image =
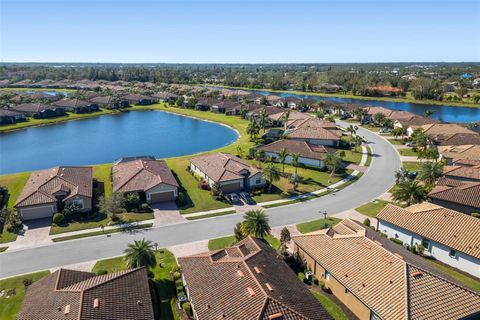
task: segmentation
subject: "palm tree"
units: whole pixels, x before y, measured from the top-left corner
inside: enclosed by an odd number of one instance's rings
[[[439,162],[425,162],[421,164],[418,175],[418,179],[423,182],[427,185],[429,186],[433,186],[434,185],[436,180],[442,176],[443,176],[443,163]]]
[[[426,134],[422,132],[417,132],[414,139],[415,139],[416,145],[418,149],[418,147],[420,148],[424,151],[426,151],[426,149],[432,146],[433,146],[433,141],[434,141],[432,136],[428,134]]]
[[[397,201],[405,202],[408,206],[415,203],[419,203],[426,199],[427,195],[426,189],[415,180],[410,181],[406,180],[396,185],[392,192],[393,198],[396,202]]]
[[[130,243],[124,251],[125,255],[125,261],[128,268],[149,267],[154,267],[156,264],[156,259],[154,250],[154,246],[151,241],[143,239],[141,240],[135,240],[134,243]]]
[[[264,179],[268,181],[269,185],[269,191],[270,193],[273,183],[279,180],[280,180],[280,173],[274,163],[269,163],[264,167],[262,175]]]
[[[264,158],[265,156],[265,152],[262,150],[260,149],[255,152],[255,157],[258,161],[258,165],[260,169],[261,167],[261,162]]]
[[[259,122],[260,126],[264,131],[265,133],[266,129],[267,119],[267,115],[265,110],[262,110],[259,114]]]
[[[292,164],[295,168],[295,174],[297,174],[299,163],[300,153],[294,153],[290,156],[292,157],[292,161],[291,162]]]
[[[431,146],[425,149],[420,149],[418,152],[418,158],[423,159],[428,159],[436,161],[439,157],[440,156],[438,151],[437,148]]]
[[[386,117],[383,113],[377,113],[373,115],[373,120],[375,125],[378,126],[383,126],[387,118]]]
[[[392,134],[396,141],[399,136],[400,136],[404,137],[403,136],[405,133],[405,129],[401,127],[397,127],[393,129],[391,133],[392,133]]]
[[[288,122],[288,121],[290,114],[290,110],[288,110],[282,115],[281,120],[284,124],[284,130],[286,130]]]
[[[269,225],[269,220],[266,214],[261,210],[253,210],[245,213],[244,218],[243,225],[248,234],[252,235],[261,239],[271,233],[271,229]]]
[[[325,116],[325,112],[321,110],[319,110],[315,112],[315,114],[316,118],[321,119],[323,119]]]
[[[348,133],[349,131],[351,135],[351,138],[353,138],[353,134],[357,133],[356,132],[355,127],[352,125],[350,125],[347,129]]]
[[[325,165],[327,168],[327,169],[331,171],[330,177],[341,167],[342,163],[342,159],[334,153],[328,153],[325,158]]]
[[[284,177],[285,173],[285,164],[286,160],[289,155],[289,154],[286,149],[287,148],[284,148],[279,152],[278,157],[279,161],[282,166],[282,174]]]
[[[253,120],[251,120],[248,125],[246,129],[247,134],[249,134],[250,135],[250,139],[255,138],[259,132],[258,124]]]
[[[299,183],[301,183],[302,179],[301,176],[296,173],[294,174],[293,174],[289,177],[289,181],[292,185],[294,191],[296,191]]]
[[[354,140],[353,140],[355,147],[355,151],[358,152],[358,147],[360,147],[361,146],[363,142],[363,138],[359,136],[355,136]]]

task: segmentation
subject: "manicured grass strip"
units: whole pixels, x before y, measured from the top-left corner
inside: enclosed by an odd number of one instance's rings
[[[403,162],[402,163],[402,167],[408,171],[419,171],[419,170],[421,166],[421,162],[407,161]]]
[[[318,195],[314,195],[307,197],[299,199],[291,200],[283,202],[276,203],[272,204],[263,205],[261,206],[265,209],[278,207],[291,204],[302,202],[317,198],[319,197],[331,193],[328,191]]]
[[[153,222],[148,224],[144,224],[136,226],[132,226],[127,228],[121,228],[106,230],[104,232],[100,231],[93,232],[89,233],[85,233],[81,234],[62,237],[56,238],[53,239],[53,242],[59,242],[63,241],[76,239],[88,237],[114,233],[123,232],[129,232],[135,230],[149,228],[153,226]]]
[[[480,281],[479,281],[460,272],[459,272],[452,268],[444,265],[433,260],[428,259],[428,261],[434,265],[437,268],[446,273],[461,283],[466,287],[477,292],[480,292]]]
[[[208,248],[210,251],[214,251],[226,248],[227,247],[234,245],[236,243],[236,239],[234,235],[230,235],[232,236],[220,237],[222,238],[211,239],[208,244]],[[270,234],[271,235],[267,235],[264,239],[269,243],[272,248],[277,249],[279,248],[280,244],[280,240],[279,240],[272,235]]]
[[[327,219],[322,219],[324,218],[303,223],[297,224],[296,227],[301,234],[302,232],[302,234],[320,230],[323,229],[328,228],[335,225],[342,220],[337,218],[331,217],[327,217]]]
[[[166,249],[159,249],[156,254],[157,265],[149,270],[154,273],[154,283],[159,291],[160,301],[160,305],[154,307],[159,315],[159,318],[163,320],[179,320],[181,319],[177,312],[176,305],[175,307],[176,296],[174,283],[170,278],[169,274],[173,267],[177,266],[174,255]],[[116,258],[101,260],[96,263],[92,271],[97,272],[101,270],[105,270],[111,273],[125,270],[126,268],[123,257],[118,257]]]
[[[8,248],[9,247],[0,247],[0,253],[6,251]]]
[[[357,208],[355,210],[361,213],[370,217],[376,217],[378,214],[389,202],[384,200],[378,199],[376,199]]]
[[[330,315],[334,320],[348,320],[348,318],[340,307],[336,304],[329,298],[313,290],[311,290],[311,291],[314,296],[320,303]]]
[[[0,225],[0,228],[3,228],[2,232],[0,234],[0,243],[6,243],[15,241],[17,237],[17,234],[7,231],[7,230],[4,226]]]
[[[236,210],[230,210],[228,211],[215,213],[203,215],[190,217],[187,217],[187,220],[197,220],[207,218],[215,217],[220,216],[227,215],[231,214],[236,213]]]
[[[403,140],[391,139],[386,139],[393,145],[403,145],[404,143],[404,141]]]
[[[372,159],[372,150],[370,146],[365,147],[367,148],[367,159],[365,163],[365,167],[366,165],[367,167],[371,165]]]
[[[418,152],[411,148],[406,148],[404,149],[400,149],[398,150],[401,156],[418,156]]]
[[[0,319],[5,320],[12,320],[16,319],[17,313],[19,312],[25,293],[25,287],[23,284],[23,279],[31,279],[35,282],[51,273],[48,271],[39,272],[5,279],[0,281],[0,289],[5,291],[5,296],[9,290],[15,289],[16,294],[8,299],[4,296],[0,298]]]

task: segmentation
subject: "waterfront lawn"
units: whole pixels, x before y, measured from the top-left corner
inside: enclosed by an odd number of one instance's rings
[[[0,319],[5,320],[12,320],[16,319],[17,314],[19,311],[25,295],[25,287],[23,284],[23,279],[30,279],[34,282],[40,280],[51,273],[48,271],[42,271],[44,272],[39,272],[0,280],[0,290],[5,290],[5,295],[0,298]],[[7,299],[5,296],[8,291],[14,289],[15,289],[16,293],[15,295]]]
[[[324,294],[322,294],[313,290],[311,290],[311,291],[313,295],[320,303],[330,315],[334,320],[348,320],[348,318],[340,307]]]
[[[209,240],[208,244],[208,248],[210,251],[214,251],[226,248],[227,247],[235,245],[236,241],[236,239],[234,235],[230,235],[232,236],[228,236]],[[270,245],[270,246],[276,250],[280,247],[280,240],[279,240],[272,235],[270,234],[263,239],[266,240]]]
[[[328,228],[335,225],[342,220],[337,218],[331,217],[327,217],[327,219],[323,219],[323,218],[298,224],[297,223],[296,227],[301,234],[302,232],[302,234],[320,230],[323,229]]]
[[[97,182],[100,193],[104,193],[107,198],[111,195],[112,190],[111,179],[111,172],[112,164],[99,164],[101,165],[97,165],[93,166],[93,177]]]
[[[23,189],[23,188],[29,177],[31,172],[21,172],[23,173],[18,173],[3,175],[0,176],[0,185],[7,187],[8,191],[8,198],[7,207],[12,208]]]
[[[361,206],[355,209],[357,211],[362,214],[366,215],[370,217],[376,217],[378,214],[389,202],[384,200],[378,199],[376,199]]]
[[[165,320],[177,320],[181,319],[177,312],[175,304],[176,298],[174,283],[169,276],[170,271],[177,266],[174,255],[166,249],[159,249],[156,253],[157,266],[150,268],[154,275],[153,281],[157,288],[160,297],[160,305],[156,306],[154,304],[155,313],[159,314],[159,318]],[[105,270],[111,273],[125,270],[126,266],[123,257],[118,257],[111,259],[101,260],[96,263],[92,271],[96,273],[101,270]]]
[[[399,149],[398,152],[399,152],[401,156],[414,156],[414,157],[418,156],[418,152],[412,148],[407,148],[403,149]]]

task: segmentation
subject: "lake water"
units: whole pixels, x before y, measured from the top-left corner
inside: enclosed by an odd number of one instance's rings
[[[27,128],[22,130],[0,134],[0,174],[19,172],[47,168],[59,165],[86,165],[112,162],[116,159],[126,156],[151,155],[160,158],[181,156],[211,150],[228,145],[238,139],[238,134],[230,128],[212,122],[208,122],[160,111],[135,111],[114,115],[105,115],[83,120],[66,122],[48,126]]]
[[[434,119],[446,122],[457,122],[461,123],[476,122],[480,121],[480,108],[461,107],[448,105],[424,104],[405,102],[400,102],[376,100],[366,100],[346,98],[336,97],[325,97],[287,93],[279,93],[264,91],[252,91],[258,94],[267,95],[275,95],[283,97],[293,97],[303,99],[309,99],[329,101],[333,101],[341,103],[353,103],[368,106],[375,106],[398,110],[408,111],[420,115],[424,115],[425,111],[430,110],[434,110],[435,112],[431,117]]]

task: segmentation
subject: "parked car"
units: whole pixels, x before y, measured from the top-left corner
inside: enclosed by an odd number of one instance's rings
[[[255,204],[255,202],[251,196],[247,193],[246,192],[242,192],[241,194],[240,192],[240,197],[243,199],[246,204],[251,205]]]
[[[410,141],[412,142],[407,142],[405,145],[405,146],[410,147],[416,147],[416,142],[414,141]]]
[[[240,199],[237,194],[233,193],[226,195],[228,201],[232,204],[236,204],[236,203],[240,202]]]
[[[384,128],[380,129],[379,133],[382,134],[390,133],[391,131],[391,129],[389,128]]]

